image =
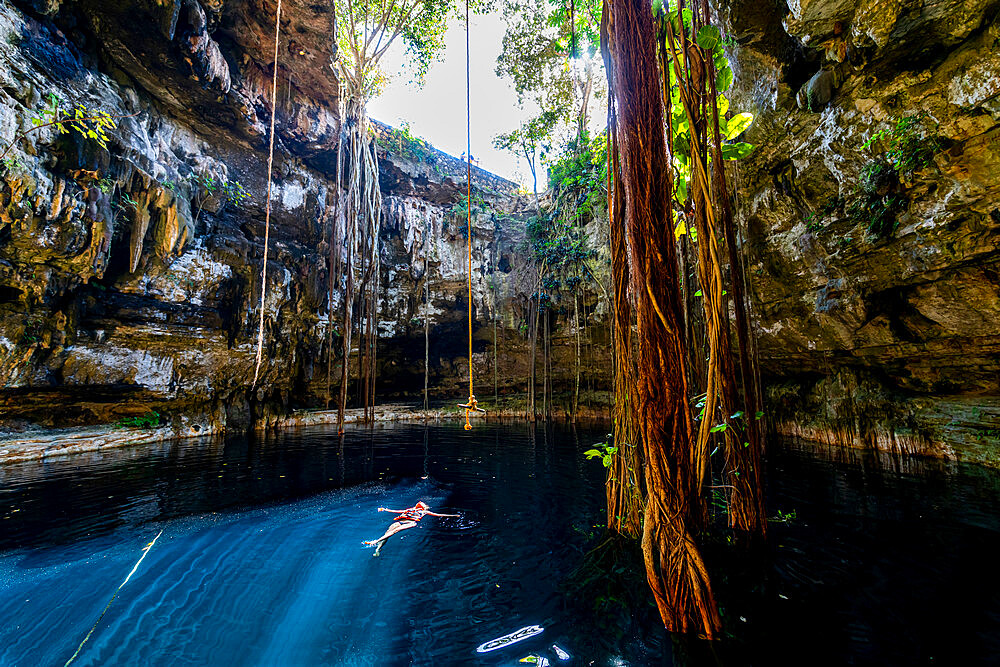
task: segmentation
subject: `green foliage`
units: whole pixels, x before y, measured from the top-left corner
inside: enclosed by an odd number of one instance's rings
[[[601,4],[595,0],[580,0],[574,3],[574,11],[571,18],[570,4],[559,0],[505,0],[504,13],[507,25],[496,67],[497,76],[511,79],[520,102],[525,103],[530,97],[545,112],[553,112],[563,115],[567,121],[573,110],[573,74],[566,61],[568,57],[593,58],[599,49],[599,37]]]
[[[551,148],[552,136],[559,121],[559,114],[555,111],[550,110],[541,112],[535,116],[522,121],[516,129],[508,133],[503,133],[494,138],[493,144],[497,149],[507,151],[519,156],[523,155],[528,162],[537,188],[536,160],[539,156],[544,161]]]
[[[786,524],[794,522],[798,520],[796,509],[792,509],[786,513],[778,509],[776,517],[770,517],[768,521],[779,523],[786,523]]]
[[[564,219],[550,219],[543,217],[537,217],[528,222],[527,229],[528,242],[532,252],[537,259],[545,264],[550,272],[568,269],[572,270],[577,264],[594,256],[595,251],[587,247],[586,240],[572,222]]]
[[[602,133],[590,142],[586,133],[577,141],[572,141],[565,152],[549,165],[549,186],[558,194],[569,193],[577,199],[576,212],[577,216],[590,217],[595,212],[605,206],[607,201],[607,147],[606,134]]]
[[[588,459],[600,459],[605,468],[610,468],[612,464],[614,455],[617,451],[617,447],[610,444],[610,442],[594,443],[594,448],[583,452]]]
[[[459,5],[453,0],[333,0],[333,10],[338,19],[336,38],[338,59],[334,63],[344,90],[345,98],[358,100],[364,103],[381,92],[389,76],[381,67],[382,58],[396,39],[403,41],[415,81],[421,82],[430,65],[443,49],[448,19],[454,14]],[[470,4],[474,12],[489,9],[490,0],[476,0]]]
[[[936,138],[928,135],[922,127],[927,118],[926,114],[899,117],[890,127],[878,131],[861,146],[866,150],[876,147],[883,149],[875,158],[866,163],[859,174],[856,197],[847,210],[849,217],[856,221],[865,223],[868,235],[877,239],[890,238],[897,227],[899,214],[906,210],[909,200],[901,193],[903,180],[918,170],[932,164],[933,156],[942,148]]]
[[[32,125],[36,128],[46,125],[51,125],[57,128],[61,134],[76,132],[86,139],[95,141],[102,148],[107,149],[108,136],[107,131],[114,129],[116,124],[113,118],[105,111],[92,109],[79,102],[71,108],[64,107],[62,99],[54,93],[49,93],[47,97],[48,105],[34,114],[30,118]]]
[[[899,117],[890,127],[877,131],[861,147],[866,150],[878,145],[884,147],[884,158],[898,174],[907,175],[932,163],[933,157],[941,148],[939,141],[921,128],[928,118],[926,114]]]
[[[883,196],[863,192],[855,200],[848,209],[848,214],[854,219],[860,221],[866,221],[866,229],[869,235],[878,239],[890,238],[898,225],[898,215],[907,209],[908,201],[902,194],[887,194]]]
[[[716,71],[716,106],[720,137],[723,142],[721,152],[723,160],[739,160],[748,157],[754,149],[753,144],[736,140],[753,124],[754,116],[746,112],[730,115],[730,101],[724,94],[733,84],[733,72],[724,51],[724,43],[718,28],[714,26],[701,26],[695,40],[710,56]],[[670,139],[676,177],[675,182],[675,197],[678,208],[684,211],[690,193],[692,136],[689,120],[681,100],[680,92],[675,71],[675,64],[671,63],[668,74],[670,82],[670,109],[672,135]],[[675,34],[681,34],[676,8],[672,8],[670,18],[660,15],[660,21],[673,21]],[[685,9],[683,15],[686,33],[690,34],[691,13]],[[688,232],[687,226],[680,223],[675,230],[677,237]],[[709,119],[709,128],[713,133],[715,119]],[[661,22],[661,31],[666,27]]]
[[[577,0],[573,6],[560,0],[505,0],[504,10],[507,26],[496,70],[498,76],[512,80],[521,107],[529,110],[529,118],[513,131],[498,136],[494,142],[496,147],[526,158],[537,186],[536,156],[540,153],[543,163],[555,147],[566,144],[567,138],[582,144],[590,116],[591,99],[601,95],[600,59],[598,55],[601,6],[596,0]],[[567,145],[560,153],[574,152]]]
[[[151,429],[160,426],[163,417],[153,409],[141,416],[126,417],[119,420],[112,425],[119,429],[131,428],[144,429]]]
[[[134,211],[138,211],[138,202],[134,199],[126,192],[122,192],[118,204],[118,209],[124,212],[129,208]]]
[[[40,341],[43,333],[44,324],[43,320],[37,317],[29,317],[25,324],[21,338],[21,342],[26,345],[30,345]]]
[[[21,159],[14,157],[7,158],[4,158],[1,164],[5,174],[14,175],[23,174],[27,171],[27,167]]]
[[[435,163],[437,158],[433,147],[425,140],[412,134],[408,123],[404,122],[399,128],[390,128],[388,135],[377,134],[377,143],[386,150],[402,157],[418,162]]]
[[[809,212],[804,215],[803,220],[808,231],[819,231],[825,227],[824,219],[837,211],[844,203],[840,197],[835,195],[830,197],[818,212]]]
[[[199,190],[202,199],[218,194],[228,202],[238,207],[251,198],[249,194],[239,181],[214,178],[203,173],[190,175],[186,180],[191,186]],[[174,187],[166,186],[173,191]]]
[[[104,111],[91,109],[78,102],[72,109],[63,107],[61,98],[52,92],[46,96],[49,105],[37,111],[30,118],[32,128],[16,134],[3,150],[0,156],[4,169],[8,173],[16,173],[17,168],[23,168],[23,164],[15,158],[6,158],[18,138],[45,127],[54,127],[62,134],[76,132],[87,140],[93,140],[102,148],[107,149],[108,136],[107,131],[116,127],[115,119]]]
[[[453,203],[446,213],[445,220],[449,227],[453,227],[467,240],[469,231],[468,226],[469,209],[467,196],[463,194],[460,196],[459,200]],[[480,193],[473,189],[472,204],[472,216],[493,212],[492,209]]]
[[[889,163],[883,160],[874,160],[867,163],[862,169],[859,176],[858,187],[861,192],[870,195],[877,195],[884,194],[898,184],[897,173]]]

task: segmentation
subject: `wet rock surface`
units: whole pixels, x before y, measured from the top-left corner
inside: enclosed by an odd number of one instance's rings
[[[263,246],[274,5],[239,1],[52,2],[0,2],[0,139],[14,141],[0,174],[0,421],[7,427],[107,423],[156,411],[178,433],[271,423],[295,409],[325,404],[327,313],[334,308],[334,378],[339,378],[341,287],[328,304],[328,238],[337,190],[338,89],[328,65],[333,52],[332,15],[327,7],[293,0],[284,2],[276,116],[276,141],[267,285],[263,379],[251,389]],[[467,252],[463,217],[454,212],[465,192],[465,163],[437,151],[407,156],[385,138],[389,129],[377,125],[385,202],[381,244],[383,265],[378,396],[414,396],[423,388],[423,286],[431,281],[431,388],[436,394],[460,396],[469,361],[465,343]],[[493,315],[503,279],[492,274],[524,262],[522,203],[512,184],[476,167],[473,179],[481,204],[474,209],[473,298],[476,315],[474,363],[481,381],[493,388]],[[54,94],[67,109],[79,104],[117,117],[105,148],[76,132],[46,127],[19,137]],[[514,360],[498,374],[498,389],[525,391],[526,341],[514,314],[498,324],[499,352]]]
[[[251,390],[263,234],[274,5],[237,0],[97,2],[93,0],[0,1],[0,136],[6,145],[53,95],[119,116],[105,149],[78,134],[45,127],[13,142],[0,175],[0,419],[8,430],[43,425],[104,424],[156,410],[177,434],[278,423],[297,409],[325,406],[328,312],[335,311],[333,369],[338,377],[340,288],[328,304],[327,236],[336,200],[337,87],[327,65],[333,53],[332,15],[320,4],[284,1],[267,291],[263,380]],[[733,110],[751,110],[757,117],[746,138],[758,148],[740,167],[742,216],[773,430],[830,442],[1000,463],[1000,33],[997,3],[986,0],[789,2],[787,7],[736,0],[722,6],[736,41]],[[389,129],[376,123],[384,200],[377,399],[413,399],[423,389],[424,319],[430,319],[430,386],[434,395],[464,399],[467,392],[465,184],[464,163],[432,149],[408,150]],[[529,369],[527,297],[539,282],[526,253],[525,223],[532,213],[507,182],[477,169],[473,229],[474,366],[479,397],[526,392]],[[593,408],[611,376],[605,299],[597,290],[581,290],[582,391]],[[552,307],[551,374],[561,403],[574,386],[577,335],[571,301]],[[594,219],[587,226],[598,281],[607,278],[606,221]],[[909,123],[913,163],[897,170],[891,143],[901,120]],[[889,133],[867,148],[864,143],[878,131]],[[539,393],[544,371],[538,350]]]
[[[780,12],[768,13],[739,0],[727,8],[736,39],[746,46],[735,55],[742,73],[734,107],[752,109],[757,119],[746,138],[758,147],[741,168],[742,212],[751,259],[749,267],[760,321],[760,356],[771,399],[771,423],[778,431],[859,446],[959,457],[1000,465],[1000,168],[1000,30],[997,20],[998,3],[982,0],[959,2],[802,2],[789,3],[780,31],[774,23]],[[912,138],[909,147],[892,154],[894,137]],[[863,144],[878,131],[890,132],[867,148]],[[914,157],[913,163],[894,170],[893,160]]]

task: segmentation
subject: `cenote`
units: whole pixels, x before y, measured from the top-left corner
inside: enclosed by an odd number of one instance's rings
[[[460,666],[974,665],[1000,662],[1000,1],[717,0],[0,0],[0,666]]]
[[[482,425],[467,433],[459,425],[389,424],[349,429],[342,439],[327,427],[280,431],[266,437],[190,440],[5,466],[0,494],[0,665],[63,665],[93,628],[74,665],[511,665],[533,653],[560,665],[553,643],[580,665],[759,664],[946,664],[988,662],[1000,655],[1000,582],[994,562],[1000,546],[1000,474],[975,466],[784,443],[773,445],[767,458],[766,497],[773,516],[767,546],[754,555],[733,555],[721,527],[705,549],[722,609],[725,636],[718,641],[674,644],[663,630],[640,568],[623,555],[606,572],[581,567],[604,538],[603,467],[582,453],[607,435],[605,426],[518,424]],[[459,518],[430,518],[390,539],[377,559],[362,542],[379,536],[389,522],[377,507],[407,508],[419,500]],[[479,644],[529,625],[543,626],[542,634],[487,654],[476,654]],[[163,531],[95,627],[109,600],[149,543]]]

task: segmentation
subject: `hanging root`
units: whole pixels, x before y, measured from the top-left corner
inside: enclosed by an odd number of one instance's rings
[[[346,128],[348,186],[344,197],[346,225],[344,252],[346,259],[344,270],[345,286],[343,297],[343,353],[338,421],[338,430],[342,433],[346,406],[353,323],[356,317],[360,331],[360,340],[358,346],[359,387],[362,391],[361,402],[365,409],[366,420],[374,414],[375,361],[377,334],[378,294],[381,273],[378,240],[381,224],[381,194],[378,184],[378,167],[377,158],[368,130],[368,122],[363,100],[348,97],[342,114]],[[359,288],[359,294],[354,293],[356,284]]]
[[[269,224],[271,208],[271,194],[276,104],[277,72],[278,66],[278,51],[280,34],[281,0],[278,0],[275,19],[275,34],[271,104],[269,150],[267,168],[267,182],[264,249],[261,278],[261,290],[260,315],[257,342],[256,359],[252,389],[256,386],[262,361],[262,356],[267,278],[267,269],[269,238]]]

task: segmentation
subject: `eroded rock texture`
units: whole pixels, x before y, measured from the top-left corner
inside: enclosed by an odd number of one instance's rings
[[[725,7],[739,47],[738,106],[753,110],[758,118],[747,139],[759,147],[741,167],[741,209],[748,228],[751,274],[761,321],[760,356],[770,390],[773,423],[779,431],[861,446],[952,455],[1000,464],[1000,107],[1000,3],[987,0],[789,1],[786,12],[772,4],[737,1]],[[892,170],[891,137],[905,135],[916,140],[910,153],[917,163],[913,169]],[[900,120],[913,125],[865,148],[865,141],[878,131],[897,127]]]
[[[0,422],[99,423],[156,409],[184,430],[245,426],[293,408],[322,405],[326,387],[327,247],[336,190],[337,87],[328,65],[333,52],[333,17],[326,5],[286,0],[283,9],[267,296],[263,380],[251,391],[263,237],[274,3],[238,0],[0,1],[0,134],[5,146],[54,93],[70,108],[78,103],[119,116],[106,149],[75,132],[40,129],[15,142],[2,167],[0,195]],[[417,160],[401,157],[382,141],[384,205],[379,396],[415,395],[423,388],[423,289],[426,265],[431,286],[432,388],[442,396],[460,388],[469,362],[465,350],[465,238],[451,210],[464,192],[464,169],[457,160],[436,152]],[[516,223],[505,237],[501,232],[518,202],[511,184],[478,169],[473,179],[487,205],[475,210],[474,279],[477,372],[492,391],[492,323],[488,320],[511,266],[523,264]],[[511,361],[499,376],[500,386],[524,388],[525,340],[513,310],[508,308],[506,345]],[[341,288],[335,290],[334,378],[339,371]]]

